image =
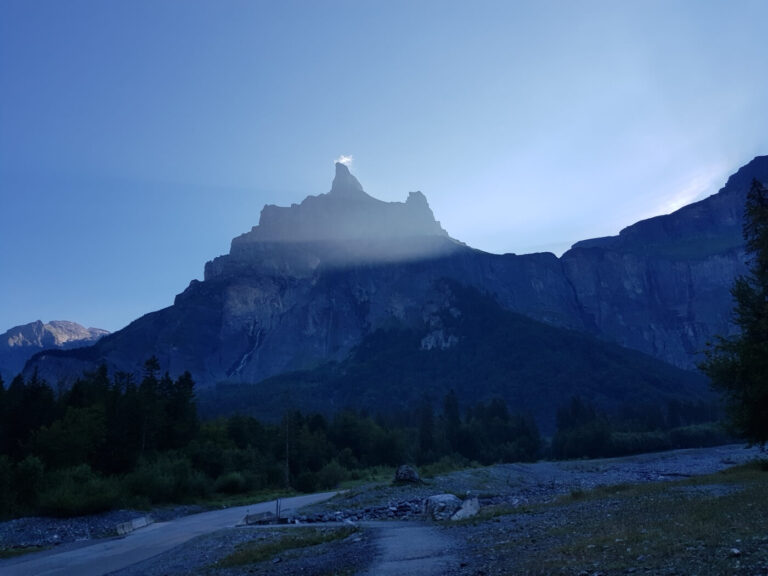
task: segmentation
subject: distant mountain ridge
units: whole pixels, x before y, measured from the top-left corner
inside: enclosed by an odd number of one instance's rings
[[[36,353],[42,350],[55,349],[65,349],[92,344],[110,332],[97,328],[87,328],[77,323],[69,321],[53,321],[45,323],[39,320],[34,322],[13,327],[0,336],[0,375],[7,381],[21,371],[28,359]]]
[[[436,221],[423,194],[413,192],[405,203],[382,202],[367,195],[345,166],[338,164],[332,190],[286,208],[265,206],[257,227],[233,240],[230,253],[206,263],[204,282],[193,281],[170,307],[146,315],[87,349],[39,353],[27,366],[51,380],[105,363],[112,369],[139,372],[144,360],[154,354],[172,374],[189,369],[201,388],[223,382],[254,383],[291,371],[309,370],[328,362],[343,362],[370,335],[385,328],[415,329],[433,315],[439,282],[448,279],[490,295],[502,308],[553,326],[579,331],[626,346],[682,368],[693,368],[708,339],[732,331],[730,287],[735,277],[747,270],[741,231],[744,201],[752,177],[768,183],[768,157],[757,157],[731,177],[719,193],[668,215],[637,222],[616,236],[578,242],[559,259],[552,254],[496,255],[473,249],[450,237]]]

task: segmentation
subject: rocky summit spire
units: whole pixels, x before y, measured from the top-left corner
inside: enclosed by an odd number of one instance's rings
[[[336,170],[330,194],[340,197],[352,197],[364,195],[367,196],[358,180],[350,172],[347,166],[339,162],[335,164]]]

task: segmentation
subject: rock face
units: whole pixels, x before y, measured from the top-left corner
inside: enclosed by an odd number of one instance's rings
[[[319,269],[345,268],[352,265],[423,260],[449,254],[462,245],[450,238],[435,219],[424,195],[419,192],[411,192],[405,203],[380,201],[368,195],[345,165],[337,163],[335,176],[330,192],[316,196],[309,196],[301,204],[284,207],[268,205],[262,210],[259,225],[232,241],[230,253],[205,265],[205,280],[238,277],[245,273],[286,274],[296,278],[310,276]]]
[[[452,518],[462,507],[463,503],[461,499],[452,494],[439,494],[428,497],[425,502],[425,513],[428,518],[437,521],[443,521]]]
[[[404,484],[421,484],[421,479],[416,469],[410,465],[404,464],[397,468],[394,479],[395,483]]]
[[[36,353],[43,350],[56,349],[65,349],[91,345],[109,332],[98,328],[86,328],[74,322],[66,321],[52,321],[46,324],[39,320],[28,324],[13,327],[0,336],[0,374],[6,382],[20,372],[29,358]]]
[[[474,516],[478,514],[480,510],[480,505],[479,500],[476,496],[472,498],[469,498],[463,501],[460,509],[451,516],[451,520],[456,521],[466,519]]]
[[[768,182],[768,156],[756,158],[732,176],[718,194],[680,209],[672,214],[642,221],[621,231],[618,236],[579,242],[561,257],[563,269],[576,294],[585,326],[625,346],[639,350],[681,367],[693,368],[706,344],[716,336],[732,333],[730,288],[736,276],[747,272],[742,230],[745,199],[752,180]]]
[[[368,196],[346,167],[338,163],[331,191],[286,208],[265,206],[257,227],[233,240],[230,253],[206,264],[204,282],[193,281],[171,307],[147,315],[84,351],[38,355],[27,369],[37,366],[49,381],[106,362],[111,369],[139,372],[144,360],[154,354],[171,374],[189,370],[202,388],[221,382],[257,383],[270,376],[345,359],[368,333],[394,325],[429,325],[430,331],[421,342],[421,349],[448,349],[456,344],[442,329],[439,313],[449,306],[434,285],[446,278],[491,294],[503,307],[542,322],[584,332],[615,341],[683,368],[693,368],[708,339],[731,332],[729,290],[735,276],[747,270],[741,231],[744,202],[752,177],[768,183],[768,157],[758,157],[737,172],[719,193],[668,215],[639,222],[614,237],[581,241],[559,259],[552,254],[496,255],[473,249],[449,237],[435,219],[422,193],[411,193],[406,202],[385,203]]]

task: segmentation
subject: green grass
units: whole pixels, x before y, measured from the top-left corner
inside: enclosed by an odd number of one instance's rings
[[[656,573],[717,574],[741,573],[742,568],[768,571],[768,476],[761,464],[756,463],[731,469],[717,474],[675,482],[603,487],[591,491],[566,495],[555,503],[538,507],[541,512],[556,512],[561,521],[545,531],[542,539],[545,544],[532,551],[520,564],[521,573],[540,574],[587,570],[616,575],[632,568]],[[514,540],[496,548],[502,552],[511,552],[521,544]]]
[[[372,483],[384,483],[391,482],[395,475],[395,468],[390,466],[375,466],[364,469],[351,471],[350,478],[339,483],[337,489],[342,490],[355,488],[368,485]]]
[[[240,546],[232,553],[221,560],[218,565],[222,567],[235,567],[258,563],[272,558],[280,554],[299,549],[315,546],[345,538],[358,530],[355,526],[346,526],[331,530],[320,528],[287,528],[279,539],[265,542],[259,541],[250,542]]]
[[[0,548],[0,559],[5,559],[12,558],[24,555],[42,551],[50,548],[50,546],[26,546],[24,547]]]
[[[292,490],[267,490],[265,491],[257,491],[241,494],[232,495],[222,494],[214,494],[209,497],[197,499],[194,503],[205,508],[215,509],[229,507],[242,506],[274,500],[278,498],[283,498],[295,496],[296,492]]]

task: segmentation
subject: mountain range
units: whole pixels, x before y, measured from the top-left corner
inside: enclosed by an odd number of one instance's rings
[[[7,382],[22,370],[28,359],[36,353],[43,350],[56,349],[68,349],[92,344],[110,332],[96,328],[87,328],[72,321],[53,321],[46,323],[39,321],[13,327],[0,336],[0,376]]]
[[[466,318],[468,303],[488,298],[499,310],[493,314],[520,338],[513,346],[527,348],[528,354],[507,367],[511,372],[547,357],[524,345],[527,333],[554,330],[537,342],[555,341],[572,350],[588,340],[591,346],[613,346],[607,356],[653,357],[638,363],[624,359],[619,361],[642,372],[640,379],[662,379],[668,384],[694,368],[709,339],[732,333],[730,285],[747,268],[742,232],[744,200],[752,178],[768,182],[768,157],[762,156],[739,169],[718,193],[670,214],[638,222],[616,236],[580,241],[559,258],[550,253],[496,255],[474,249],[451,237],[436,220],[423,193],[411,192],[405,202],[383,202],[369,196],[344,164],[337,164],[331,190],[288,207],[264,206],[258,225],[232,241],[230,252],[205,264],[204,281],[193,280],[170,307],[146,315],[84,349],[41,351],[27,364],[26,371],[36,369],[51,382],[106,364],[111,369],[139,373],[143,361],[154,354],[171,374],[189,370],[202,390],[223,383],[249,385],[265,393],[284,375],[359,364],[360,353],[372,345],[402,351],[389,362],[395,366],[407,351],[414,355],[464,350],[470,339],[483,340],[483,330],[464,333],[449,321],[454,313]],[[393,367],[386,380],[396,389],[413,377]],[[609,364],[593,358],[592,373],[610,374]],[[357,382],[356,395],[365,397],[371,382]],[[506,339],[489,325],[487,331],[497,341]],[[656,370],[663,363],[683,370]],[[509,321],[506,313],[525,320]]]

